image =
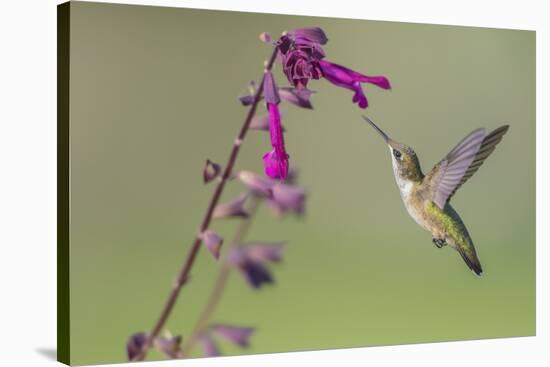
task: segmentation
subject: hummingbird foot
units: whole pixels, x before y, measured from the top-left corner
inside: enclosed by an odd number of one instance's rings
[[[447,244],[445,240],[446,239],[440,239],[432,238],[432,241],[437,248],[441,248]]]

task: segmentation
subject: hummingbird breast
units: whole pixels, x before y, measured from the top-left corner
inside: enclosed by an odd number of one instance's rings
[[[466,228],[458,214],[448,203],[443,210],[439,209],[430,199],[426,198],[426,191],[422,184],[396,177],[397,184],[399,188],[404,205],[408,213],[419,226],[431,233],[433,238],[445,239],[453,248],[456,243],[463,242],[468,245],[472,243]]]
[[[404,179],[396,175],[396,182],[399,189],[402,200],[406,209],[408,213],[415,221],[418,224],[423,228],[430,231],[424,208],[423,201],[421,197],[421,193],[419,190],[420,185],[416,183],[406,179]]]

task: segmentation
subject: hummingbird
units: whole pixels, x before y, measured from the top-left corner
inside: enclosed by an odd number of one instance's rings
[[[479,168],[493,151],[509,129],[509,125],[502,126],[487,134],[485,128],[480,128],[473,131],[463,139],[425,176],[422,172],[418,158],[413,149],[392,139],[367,117],[362,117],[381,135],[388,147],[390,152],[395,179],[401,195],[402,200],[410,216],[425,230],[431,233],[433,243],[438,249],[448,245],[459,253],[466,264],[476,275],[481,276],[482,268],[472,240],[465,225],[460,217],[449,202],[455,193]]]

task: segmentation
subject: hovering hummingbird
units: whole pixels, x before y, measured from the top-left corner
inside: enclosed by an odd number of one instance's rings
[[[474,174],[493,151],[509,128],[509,125],[502,126],[487,134],[485,129],[481,128],[473,131],[460,142],[426,175],[422,173],[419,161],[413,149],[390,138],[372,121],[366,117],[362,117],[381,135],[390,150],[394,174],[404,204],[410,216],[423,228],[431,233],[433,242],[438,249],[448,245],[458,251],[469,268],[479,276],[483,271],[473,243],[464,223],[449,202],[454,193]]]

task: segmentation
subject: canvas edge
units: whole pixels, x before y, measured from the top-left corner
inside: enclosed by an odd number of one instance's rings
[[[70,80],[70,1],[57,5],[57,360],[62,363],[70,365],[70,287],[69,278],[70,274],[69,251],[69,217],[70,213],[69,198],[69,127],[70,107],[69,102],[70,92],[69,88]]]

